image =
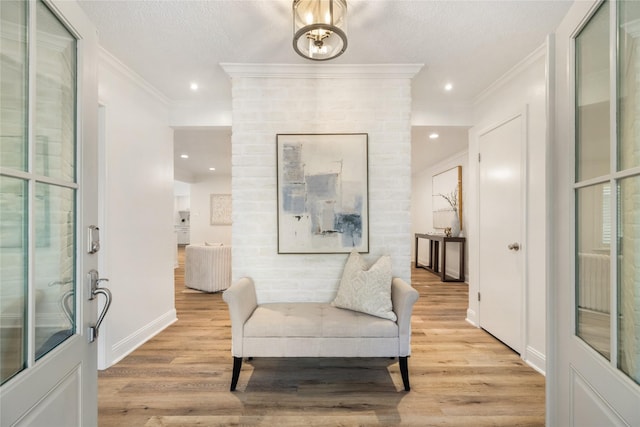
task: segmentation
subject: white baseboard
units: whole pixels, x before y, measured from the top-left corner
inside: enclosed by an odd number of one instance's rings
[[[176,310],[172,309],[163,315],[139,329],[130,335],[114,345],[111,349],[111,362],[104,369],[117,363],[153,337],[178,320]]]
[[[476,327],[479,327],[479,323],[477,321],[477,315],[475,311],[469,308],[467,310],[466,321],[472,325]]]
[[[544,354],[533,348],[527,345],[526,350],[523,358],[526,363],[541,374],[546,376],[546,358]]]

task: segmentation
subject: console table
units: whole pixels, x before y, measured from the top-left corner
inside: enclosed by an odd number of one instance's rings
[[[423,268],[432,272],[440,275],[443,282],[464,282],[465,278],[465,265],[464,258],[466,237],[448,237],[444,235],[434,234],[427,234],[415,233],[415,264],[416,268]],[[459,244],[460,251],[459,270],[458,278],[453,277],[446,274],[447,244],[452,242]],[[418,246],[419,239],[424,239],[429,240],[429,261],[428,265],[422,265],[418,263]],[[440,267],[439,259],[440,243],[442,243],[442,263]]]

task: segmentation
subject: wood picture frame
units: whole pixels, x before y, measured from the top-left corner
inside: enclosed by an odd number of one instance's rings
[[[462,227],[463,210],[462,207],[462,166],[456,166],[433,176],[432,181],[432,199],[433,225],[434,229],[444,229],[450,226],[452,222],[454,213],[457,213],[460,225]],[[451,205],[455,199],[455,207]]]

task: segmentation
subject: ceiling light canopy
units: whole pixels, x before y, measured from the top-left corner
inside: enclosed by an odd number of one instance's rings
[[[347,9],[346,0],[293,0],[293,15],[294,31],[293,46],[295,51],[304,58],[319,61],[329,60],[340,56],[347,49],[346,26]]]

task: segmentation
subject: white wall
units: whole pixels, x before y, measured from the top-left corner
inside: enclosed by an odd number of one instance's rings
[[[412,205],[411,209],[412,227],[411,242],[412,260],[415,260],[415,233],[427,233],[438,232],[442,234],[442,230],[433,230],[432,188],[433,176],[457,166],[462,166],[462,203],[463,211],[460,237],[466,236],[468,217],[467,206],[468,192],[472,189],[469,183],[468,162],[468,151],[465,150],[449,158],[418,172],[414,173],[412,177]],[[447,268],[446,274],[457,278],[459,274],[459,244],[451,243],[447,248]],[[429,254],[428,241],[421,239],[419,243],[419,263],[424,265],[428,264]],[[468,277],[469,268],[468,257],[468,245],[465,251],[465,277]]]
[[[174,196],[189,196],[190,194],[190,182],[185,182],[177,180],[174,180]]]
[[[251,275],[255,280],[259,301],[329,301],[335,295],[347,254],[278,255],[277,243],[276,133],[346,133],[366,132],[369,136],[369,200],[370,252],[366,257],[371,262],[383,254],[391,254],[394,275],[410,281],[410,213],[411,181],[410,155],[411,77],[420,67],[397,67],[402,72],[374,76],[370,68],[348,70],[339,76],[341,68],[314,66],[288,66],[278,70],[261,65],[253,67],[231,66],[226,69],[232,76],[233,116],[232,154],[233,240],[233,279]],[[297,72],[301,73],[297,78],[280,78]]]
[[[214,243],[222,243],[226,245],[231,245],[231,225],[210,225],[210,194],[231,194],[231,176],[225,175],[211,177],[205,180],[191,183],[190,207],[190,243],[195,244],[201,244],[205,242]]]
[[[100,331],[99,340],[99,367],[103,369],[118,361],[175,320],[173,271],[175,243],[173,224],[173,132],[168,126],[168,109],[166,103],[138,77],[106,52],[101,51],[99,67],[99,97],[104,115],[104,141],[101,158],[105,172],[101,179],[103,184],[101,230],[102,245],[100,261],[100,276],[109,278],[108,286],[113,293],[113,302]]]
[[[474,182],[478,180],[478,133],[528,107],[527,151],[528,173],[526,178],[527,202],[526,243],[527,247],[525,265],[527,265],[525,303],[526,328],[525,349],[522,356],[528,363],[541,372],[545,372],[545,361],[546,277],[547,273],[546,256],[547,247],[546,234],[547,225],[546,210],[546,154],[547,150],[546,95],[546,47],[543,46],[532,54],[486,90],[476,103],[474,125],[470,132],[469,159],[469,176]],[[478,232],[478,208],[477,191],[471,189],[467,192],[469,205],[467,220],[470,246],[469,307],[467,315],[470,322],[478,324],[478,304],[477,297],[478,289],[479,249],[478,242],[474,238]]]
[[[183,101],[185,102],[175,101],[170,104],[169,123],[172,128],[186,127],[194,127],[227,126],[231,126],[231,112],[229,108],[228,98],[219,100],[208,98],[203,102],[189,101]]]

